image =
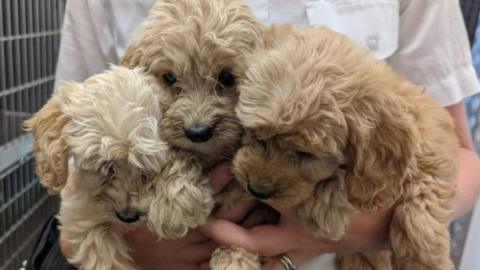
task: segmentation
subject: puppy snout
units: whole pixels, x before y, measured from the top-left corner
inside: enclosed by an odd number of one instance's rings
[[[140,218],[140,212],[135,210],[125,210],[127,211],[116,212],[116,215],[119,219],[120,220],[125,223],[133,223],[139,220]]]
[[[193,124],[185,128],[185,136],[191,141],[195,143],[199,143],[208,141],[213,135],[213,126],[208,124],[196,123]]]
[[[259,185],[253,185],[249,183],[248,182],[247,187],[248,191],[256,198],[264,200],[270,198],[274,193],[274,189]]]

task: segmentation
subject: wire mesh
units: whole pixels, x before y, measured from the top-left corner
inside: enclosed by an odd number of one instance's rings
[[[55,67],[57,60],[64,8],[66,0],[0,0],[0,191],[0,270],[18,270],[29,255],[35,238],[45,221],[57,209],[57,199],[46,195],[34,175],[34,162],[29,151],[30,138],[22,129],[22,123],[41,107],[50,96],[53,90]],[[461,4],[465,15],[466,24],[472,29],[476,26],[480,4],[479,0],[462,0]],[[461,254],[464,238],[456,244],[454,240],[452,255],[457,265]],[[467,231],[463,227],[455,226],[458,222],[451,227],[452,235],[457,231]],[[473,39],[473,31],[469,31],[470,38]]]
[[[27,119],[45,103],[53,92],[55,67],[57,59],[64,8],[66,0],[0,0],[0,162],[0,270],[16,270],[20,268],[23,262],[30,254],[32,246],[36,236],[48,217],[55,212],[58,205],[56,198],[46,196],[45,190],[41,187],[34,174],[34,161],[29,150],[31,142],[30,136],[26,134],[22,127],[23,121]]]

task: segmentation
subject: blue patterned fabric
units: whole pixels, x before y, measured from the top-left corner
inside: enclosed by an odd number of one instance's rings
[[[472,133],[473,138],[476,146],[477,151],[480,152],[480,93],[469,97],[465,101],[466,103],[469,123]],[[472,51],[473,61],[475,68],[477,72],[477,75],[480,79],[480,21],[479,19],[477,26],[474,43],[473,44]]]

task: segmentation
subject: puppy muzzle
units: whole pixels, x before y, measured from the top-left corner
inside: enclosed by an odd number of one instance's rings
[[[195,143],[207,142],[213,135],[213,128],[210,124],[205,124],[195,123],[185,128],[185,136],[191,141]]]
[[[259,199],[264,200],[268,199],[274,195],[274,191],[273,189],[262,186],[256,185],[252,185],[249,183],[248,182],[247,187],[248,191],[255,197]]]
[[[126,223],[132,223],[136,222],[140,219],[140,215],[141,215],[139,211],[132,210],[130,211],[126,210],[128,211],[116,212],[116,214],[117,218],[123,222]]]

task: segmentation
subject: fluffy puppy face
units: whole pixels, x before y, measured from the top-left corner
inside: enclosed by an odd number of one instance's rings
[[[198,1],[194,0],[169,0],[158,2],[152,9],[145,23],[139,28],[133,41],[127,49],[122,61],[127,66],[143,66],[158,79],[165,89],[162,96],[162,108],[164,112],[162,122],[162,137],[171,144],[197,153],[220,158],[232,153],[238,143],[241,129],[234,112],[234,106],[237,100],[237,85],[246,67],[245,56],[252,52],[262,28],[242,1],[229,0]]]
[[[288,27],[270,29],[265,36],[265,47],[252,56],[250,69],[246,72],[246,79],[239,88],[240,94],[237,115],[250,134],[236,156],[233,163],[235,175],[255,197],[270,200],[277,205],[292,206],[309,197],[317,183],[333,174],[345,171],[346,175],[345,181],[350,201],[359,208],[372,209],[391,205],[401,192],[401,183],[413,154],[416,136],[411,123],[414,121],[408,113],[410,105],[400,96],[396,94],[402,86],[401,80],[382,63],[344,37],[324,29],[309,29],[296,33]]]
[[[117,161],[122,164],[136,167],[149,172],[155,172],[161,168],[165,158],[164,156],[167,146],[159,137],[159,129],[161,114],[159,103],[161,90],[155,78],[146,74],[139,68],[132,70],[121,67],[115,67],[109,71],[89,78],[82,84],[73,84],[78,90],[69,94],[69,99],[62,103],[61,110],[70,120],[63,128],[70,154],[79,168],[107,172]]]
[[[83,89],[75,92],[70,96],[70,101],[62,105],[62,111],[72,120],[63,127],[75,166],[81,170],[87,171],[100,178],[91,191],[97,201],[102,203],[113,214],[121,221],[125,223],[134,223],[144,218],[148,208],[148,197],[153,190],[151,177],[160,170],[165,160],[166,144],[160,140],[158,132],[161,113],[159,106],[159,88],[155,78],[145,75],[141,69],[130,70],[125,68],[115,67],[112,71],[91,77],[82,84],[77,86]]]
[[[255,197],[261,200],[267,200],[270,204],[281,207],[294,207],[311,196],[313,191],[313,187],[320,181],[327,179],[335,173],[338,168],[338,161],[332,157],[324,158],[317,158],[311,152],[311,145],[298,140],[299,136],[303,136],[294,131],[283,133],[273,137],[265,136],[247,131],[243,140],[243,145],[235,156],[233,163],[233,172],[236,178],[243,186],[247,190]]]
[[[44,109],[29,122],[29,127],[34,131],[35,145],[40,145],[34,151],[37,157],[43,157],[48,164],[67,163],[71,160],[70,165],[51,168],[38,176],[42,178],[55,168],[55,175],[68,176],[76,187],[70,190],[81,190],[84,195],[93,196],[100,205],[125,223],[136,222],[147,209],[141,198],[147,198],[148,192],[152,191],[150,177],[160,170],[165,161],[166,144],[160,140],[158,132],[161,113],[159,106],[159,96],[160,88],[155,78],[147,75],[140,69],[131,70],[121,67],[113,67],[110,71],[91,77],[83,83],[67,83],[60,88],[57,96],[47,103]],[[56,180],[64,183],[68,178]],[[63,147],[52,147],[60,144]],[[55,139],[51,134],[56,134]]]
[[[150,203],[153,192],[152,176],[148,174],[143,170],[122,162],[117,161],[112,163],[108,170],[104,172],[82,169],[75,165],[70,166],[70,171],[67,188],[68,192],[83,193],[87,193],[80,196],[88,195],[88,202],[91,206],[84,205],[87,207],[93,208],[94,214],[100,217],[103,222],[113,222],[122,226],[134,227],[141,223],[146,223],[148,216]]]

